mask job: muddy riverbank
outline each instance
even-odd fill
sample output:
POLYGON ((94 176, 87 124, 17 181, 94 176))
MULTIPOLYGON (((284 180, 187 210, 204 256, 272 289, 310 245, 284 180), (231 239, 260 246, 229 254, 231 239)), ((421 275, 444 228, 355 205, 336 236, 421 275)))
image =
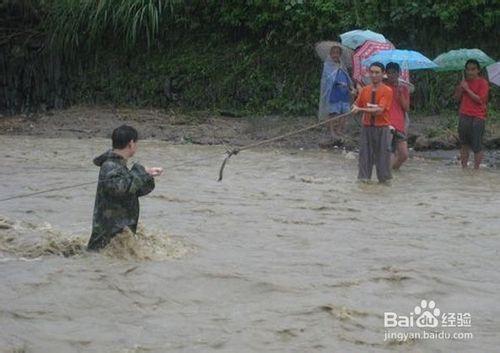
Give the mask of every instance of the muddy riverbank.
MULTIPOLYGON (((121 124, 128 123, 138 128, 142 138, 167 141, 176 144, 226 145, 240 146, 273 137, 316 123, 315 117, 286 117, 274 116, 252 117, 236 117, 229 113, 202 112, 186 114, 170 111, 125 108, 76 106, 68 109, 53 111, 37 114, 0 117, 0 134, 9 135, 26 135, 44 137, 74 137, 80 139, 100 137, 109 137, 112 130, 121 124)), ((437 116, 412 117, 409 133, 409 145, 417 151, 438 150, 452 150, 457 148, 458 144, 456 131, 442 127, 443 117, 437 116)), ((359 128, 359 117, 349 120, 346 137, 341 144, 332 142, 324 128, 317 128, 274 143, 273 146, 300 148, 333 148, 337 147, 355 150, 358 144, 359 128)), ((488 149, 500 149, 500 126, 490 122, 487 126, 485 145, 488 149)))

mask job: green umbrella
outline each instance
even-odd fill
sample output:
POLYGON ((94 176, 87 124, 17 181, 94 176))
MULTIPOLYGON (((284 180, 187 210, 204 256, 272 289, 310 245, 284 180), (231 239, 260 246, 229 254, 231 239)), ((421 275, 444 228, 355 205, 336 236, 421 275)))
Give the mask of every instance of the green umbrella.
POLYGON ((477 60, 482 67, 489 65, 495 62, 493 59, 488 56, 482 51, 478 49, 460 49, 447 52, 440 55, 433 60, 438 66, 435 70, 438 71, 454 71, 463 70, 468 59, 473 59, 477 60))

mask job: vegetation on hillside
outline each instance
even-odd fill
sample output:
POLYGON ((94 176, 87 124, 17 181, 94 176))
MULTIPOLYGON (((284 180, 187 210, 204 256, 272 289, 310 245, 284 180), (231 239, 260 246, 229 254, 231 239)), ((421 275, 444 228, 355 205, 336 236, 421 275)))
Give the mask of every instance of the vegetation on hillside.
MULTIPOLYGON (((314 56, 313 44, 319 40, 336 39, 340 33, 356 28, 368 28, 382 33, 398 47, 415 49, 432 58, 446 50, 465 47, 479 47, 497 60, 500 56, 500 8, 496 0, 454 1, 282 0, 224 0, 4 0, 0 5, 0 74, 3 78, 0 94, 0 111, 13 112, 52 108, 77 103, 102 103, 187 109, 228 109, 245 113, 314 114, 317 103, 321 61, 314 56)), ((413 100, 416 111, 434 114, 457 106, 451 99, 452 88, 460 78, 460 73, 419 72, 411 77, 418 87, 413 100)), ((492 90, 491 105, 494 115, 498 115, 500 96, 497 88, 492 90)))

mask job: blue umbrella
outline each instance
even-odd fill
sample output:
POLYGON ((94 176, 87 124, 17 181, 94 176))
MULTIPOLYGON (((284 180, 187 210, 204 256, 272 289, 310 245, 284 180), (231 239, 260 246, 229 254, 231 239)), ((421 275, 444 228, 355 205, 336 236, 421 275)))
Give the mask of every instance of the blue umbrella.
POLYGON ((430 69, 438 67, 438 65, 420 53, 416 51, 408 50, 403 50, 395 49, 393 50, 384 50, 377 53, 364 60, 362 63, 363 65, 367 66, 374 62, 380 62, 385 65, 391 62, 399 64, 403 70, 409 70, 430 69))
POLYGON ((386 38, 381 34, 368 30, 353 30, 348 32, 347 32, 340 35, 341 43, 348 48, 355 49, 360 46, 364 44, 368 40, 376 42, 385 43, 387 42, 386 38))

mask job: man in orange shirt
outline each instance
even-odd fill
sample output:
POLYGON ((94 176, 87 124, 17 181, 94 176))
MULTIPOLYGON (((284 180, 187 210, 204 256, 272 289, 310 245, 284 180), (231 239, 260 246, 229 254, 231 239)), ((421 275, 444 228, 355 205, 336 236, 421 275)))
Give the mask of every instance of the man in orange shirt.
POLYGON ((455 97, 460 100, 459 121, 458 130, 461 147, 461 163, 463 168, 468 168, 469 150, 472 150, 474 154, 474 169, 479 169, 483 157, 482 144, 482 140, 485 128, 485 122, 487 114, 487 107, 489 87, 488 82, 480 76, 480 66, 478 60, 470 59, 465 63, 465 78, 455 90, 455 97))
POLYGON ((371 179, 372 170, 374 164, 376 167, 377 177, 380 183, 388 182, 392 178, 391 171, 391 133, 389 127, 390 123, 389 110, 392 104, 393 90, 382 82, 385 71, 385 67, 382 63, 376 62, 370 65, 369 72, 372 84, 364 87, 361 91, 352 108, 352 113, 363 112, 359 157, 359 168, 358 179, 361 181, 367 181, 371 179))

